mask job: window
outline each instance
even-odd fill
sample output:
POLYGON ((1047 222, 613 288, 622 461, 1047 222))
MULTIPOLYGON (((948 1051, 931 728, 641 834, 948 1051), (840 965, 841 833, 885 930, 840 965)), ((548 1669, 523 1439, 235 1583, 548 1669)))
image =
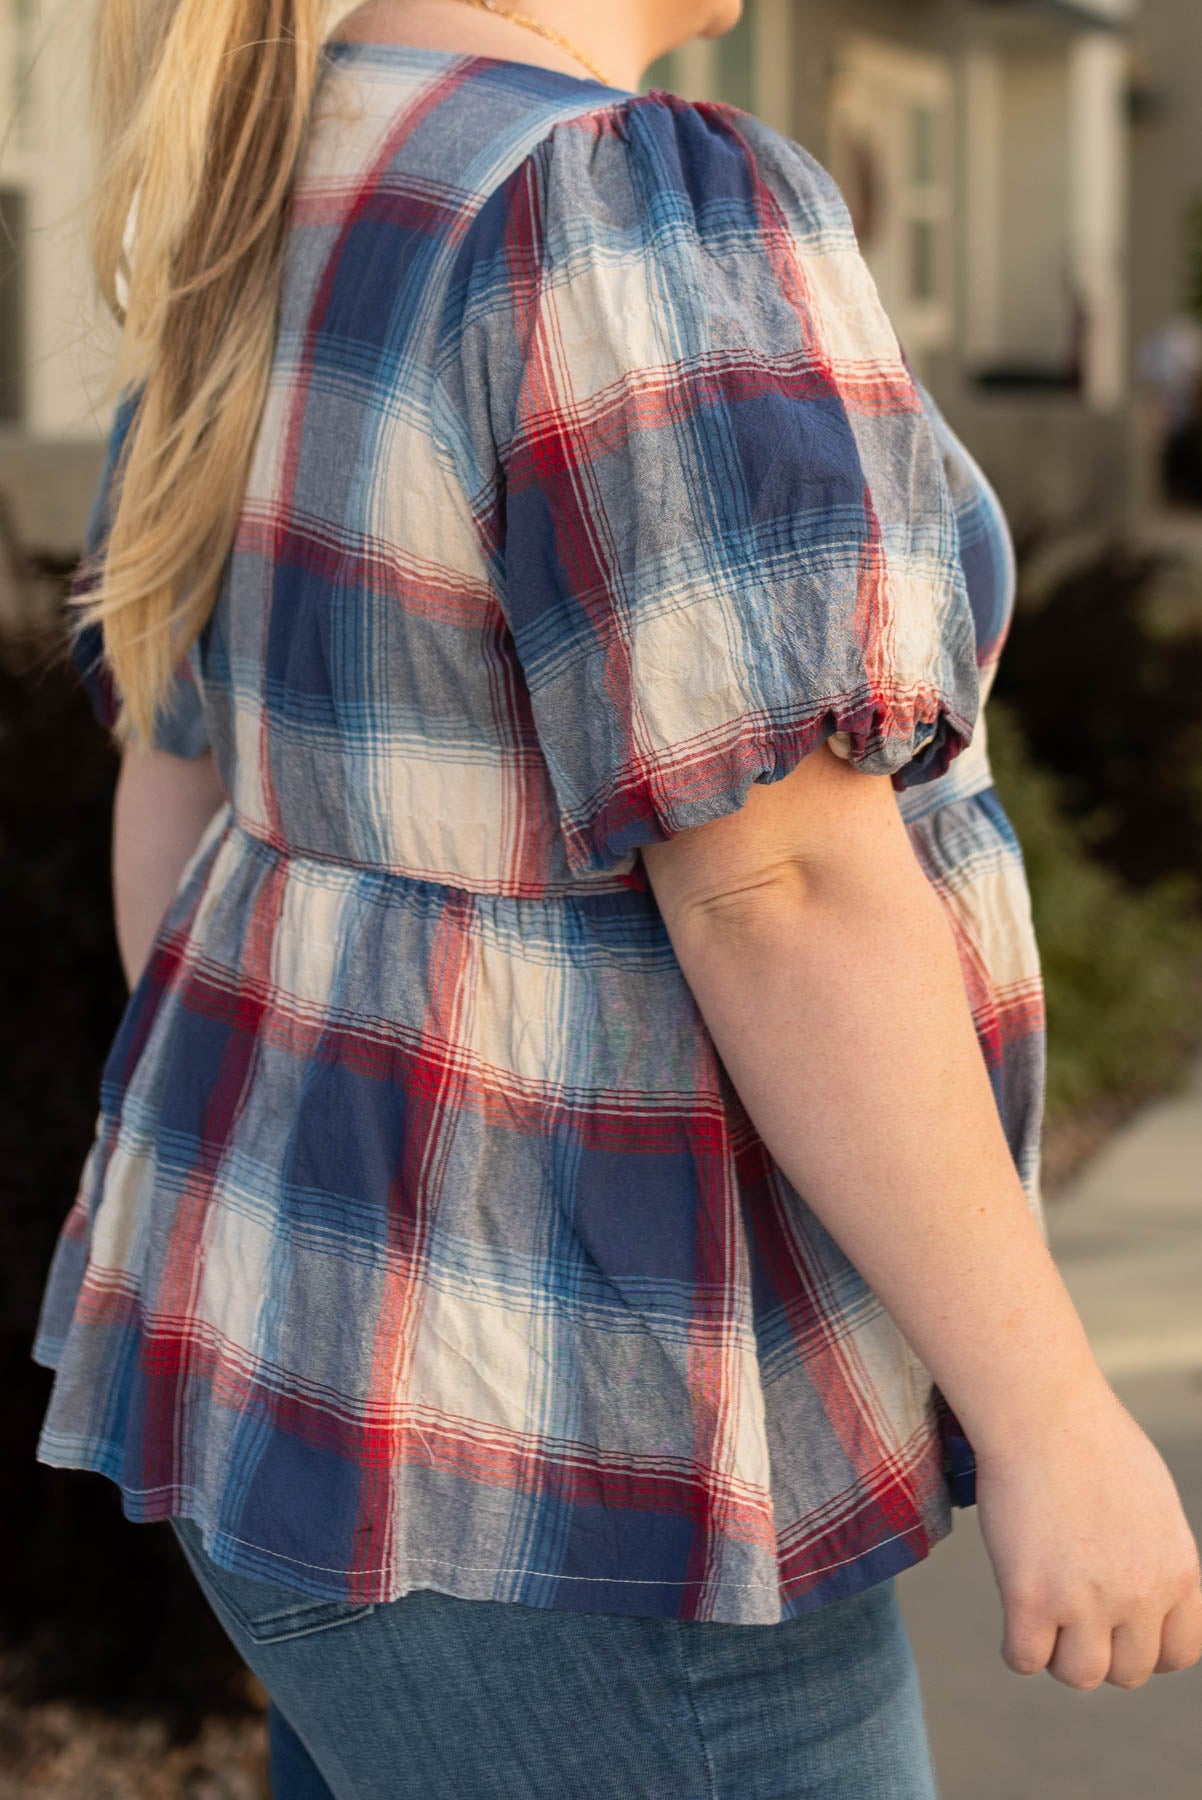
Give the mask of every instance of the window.
POLYGON ((911 244, 909 290, 911 301, 917 303, 931 302, 937 299, 937 243, 935 227, 929 219, 915 218, 910 223, 911 244))
POLYGON ((737 25, 714 42, 713 94, 716 98, 750 112, 755 112, 755 6, 749 0, 737 25))
POLYGON ((10 0, 13 49, 11 68, 11 122, 17 143, 23 147, 31 147, 36 135, 34 66, 36 61, 37 0, 10 0))
POLYGON ((641 91, 646 92, 657 88, 676 92, 676 56, 670 53, 659 58, 648 67, 644 73, 641 91))
POLYGON ((2 189, 0 193, 0 424, 18 424, 23 421, 25 409, 25 370, 26 360, 24 282, 27 201, 23 193, 14 189, 2 189))
POLYGON ((652 64, 644 74, 643 89, 664 88, 690 99, 717 99, 748 111, 757 112, 758 71, 757 67, 758 23, 761 7, 773 7, 779 0, 745 0, 743 15, 735 26, 719 38, 697 37, 652 64))
POLYGON ((858 37, 843 42, 830 99, 830 168, 850 207, 861 246, 891 319, 906 350, 920 354, 949 343, 954 323, 952 80, 943 59, 912 53, 873 39, 858 37))
POLYGON ((917 189, 924 190, 933 186, 937 177, 935 145, 936 122, 934 110, 930 104, 924 101, 911 106, 911 142, 912 148, 911 179, 917 189))
POLYGON ((1058 38, 977 47, 966 72, 974 129, 967 147, 968 213, 968 351, 979 381, 990 387, 1072 386, 1073 378, 1073 316, 1067 252, 1070 241, 1071 202, 1067 43, 1058 38))

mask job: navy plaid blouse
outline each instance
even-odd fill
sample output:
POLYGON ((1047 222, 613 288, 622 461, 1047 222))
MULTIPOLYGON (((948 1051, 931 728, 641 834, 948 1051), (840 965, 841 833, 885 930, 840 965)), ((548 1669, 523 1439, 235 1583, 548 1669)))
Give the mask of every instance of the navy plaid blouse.
MULTIPOLYGON (((330 1601, 381 1603, 415 1588, 564 1609, 763 1623, 837 1601, 924 1558, 972 1496, 972 1455, 950 1410, 879 1300, 767 1154, 727 1077, 676 960, 641 864, 640 847, 729 812, 824 741, 862 771, 889 775, 915 850, 949 917, 1001 1120, 1038 1218, 1043 1002, 1021 854, 991 782, 981 710, 1014 607, 1011 544, 990 487, 908 370, 831 179, 802 148, 735 108, 609 88, 531 65, 429 49, 333 44, 291 227, 274 369, 238 531, 214 614, 181 665, 153 741, 183 757, 211 750, 228 794, 185 869, 103 1068, 94 1141, 54 1255, 33 1355, 57 1371, 37 1454, 111 1478, 131 1519, 193 1518, 219 1564, 330 1601)), ((95 580, 127 405, 115 424, 78 588, 95 580)), ((83 633, 76 655, 99 719, 114 717, 100 643, 83 633)))

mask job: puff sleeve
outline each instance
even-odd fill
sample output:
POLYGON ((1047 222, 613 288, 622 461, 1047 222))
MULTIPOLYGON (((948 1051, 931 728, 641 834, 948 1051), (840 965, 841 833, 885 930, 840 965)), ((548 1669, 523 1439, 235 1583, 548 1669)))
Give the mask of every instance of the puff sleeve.
POLYGON ((858 248, 846 206, 830 177, 801 147, 738 109, 655 91, 558 123, 486 201, 462 242, 448 292, 436 383, 442 442, 463 478, 529 694, 529 718, 548 768, 572 871, 613 870, 638 847, 740 808, 752 782, 778 780, 825 739, 861 771, 888 774, 899 788, 935 778, 970 740, 978 707, 976 649, 951 497, 926 412, 858 248))
MULTIPOLYGON (((182 757, 195 758, 210 748, 210 741, 203 706, 203 696, 192 652, 180 659, 171 688, 157 718, 152 741, 153 747, 182 757)), ((136 410, 136 398, 126 394, 119 401, 107 442, 104 465, 86 528, 84 552, 72 585, 72 597, 82 597, 94 588, 110 524, 112 491, 123 447, 136 410)), ((105 659, 102 629, 97 623, 72 630, 71 657, 97 721, 108 731, 113 728, 119 708, 110 669, 105 659)))

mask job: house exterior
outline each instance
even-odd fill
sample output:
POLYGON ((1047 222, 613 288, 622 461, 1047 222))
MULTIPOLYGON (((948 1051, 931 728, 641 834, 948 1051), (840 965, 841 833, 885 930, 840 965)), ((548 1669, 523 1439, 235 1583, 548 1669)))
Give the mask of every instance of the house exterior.
POLYGON ((99 429, 105 413, 115 334, 93 297, 83 218, 90 180, 87 59, 82 49, 91 23, 91 0, 0 0, 0 483, 25 542, 45 548, 68 549, 77 541, 99 471, 99 429))
MULTIPOLYGON (((1141 0, 1133 41, 1131 332, 1133 343, 1138 346, 1183 308, 1188 282, 1187 216, 1192 205, 1202 206, 1202 4, 1197 0, 1141 0)), ((1202 261, 1202 242, 1195 252, 1202 261)))
POLYGON ((996 482, 1017 525, 1076 526, 1120 521, 1133 501, 1128 285, 1130 219, 1128 89, 1134 0, 747 0, 743 24, 726 39, 697 41, 649 71, 648 83, 746 106, 807 146, 831 170, 848 200, 867 261, 911 361, 996 482))
MULTIPOLYGON (((1130 282, 1140 317, 1161 309, 1170 282, 1164 264, 1179 197, 1157 192, 1154 161, 1127 120, 1135 0, 747 0, 744 22, 723 40, 697 40, 648 72, 646 83, 742 104, 804 143, 830 168, 849 199, 868 261, 911 360, 1002 491, 1015 522, 1072 526, 1121 518, 1134 497, 1130 282), (1129 146, 1133 130, 1140 203, 1132 222, 1128 194, 1129 146)), ((113 331, 92 299, 81 218, 89 182, 85 37, 93 0, 0 0, 0 482, 28 539, 51 546, 71 541, 95 480, 99 418, 104 416, 113 331)), ((1167 89, 1185 86, 1164 21, 1171 14, 1199 25, 1200 0, 1143 0, 1148 45, 1167 89)), ((1179 104, 1172 129, 1196 156, 1202 109, 1179 104)))
POLYGON ((1146 498, 1154 503, 1161 488, 1160 451, 1165 433, 1179 422, 1181 408, 1199 404, 1187 387, 1202 378, 1202 54, 1202 5, 1199 0, 1141 0, 1133 41, 1132 82, 1131 235, 1129 323, 1132 364, 1142 376, 1139 417, 1142 485, 1146 498))

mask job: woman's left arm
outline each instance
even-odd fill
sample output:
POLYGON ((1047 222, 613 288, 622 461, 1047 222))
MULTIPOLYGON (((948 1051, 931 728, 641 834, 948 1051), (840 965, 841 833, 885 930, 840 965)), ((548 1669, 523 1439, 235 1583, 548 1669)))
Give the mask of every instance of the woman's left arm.
POLYGON ((181 757, 157 749, 130 747, 124 751, 114 799, 112 846, 113 903, 118 945, 128 984, 132 990, 144 968, 155 935, 176 892, 183 869, 199 843, 205 829, 226 796, 211 750, 195 757, 181 757))

